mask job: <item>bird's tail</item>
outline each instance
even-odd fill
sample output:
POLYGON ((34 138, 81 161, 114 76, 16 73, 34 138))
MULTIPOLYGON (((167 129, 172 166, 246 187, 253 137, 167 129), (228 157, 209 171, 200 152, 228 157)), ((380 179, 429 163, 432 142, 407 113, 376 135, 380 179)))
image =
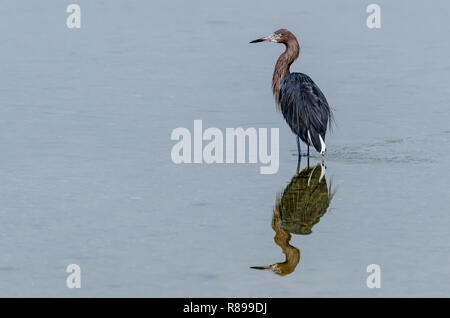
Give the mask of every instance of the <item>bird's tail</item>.
POLYGON ((324 154, 326 150, 325 137, 326 136, 322 136, 313 129, 312 130, 308 130, 308 137, 311 145, 312 144, 313 145, 317 152, 321 153, 319 154, 324 154))

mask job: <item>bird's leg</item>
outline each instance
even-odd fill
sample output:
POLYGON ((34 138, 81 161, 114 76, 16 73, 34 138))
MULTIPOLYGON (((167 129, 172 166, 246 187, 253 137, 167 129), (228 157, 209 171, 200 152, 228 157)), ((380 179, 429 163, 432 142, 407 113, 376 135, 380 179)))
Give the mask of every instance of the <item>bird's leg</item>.
POLYGON ((309 144, 307 146, 307 153, 308 159, 310 155, 309 144))
POLYGON ((298 156, 300 162, 301 154, 301 148, 300 143, 300 139, 297 135, 297 142, 298 156))
POLYGON ((301 158, 299 155, 298 159, 297 168, 297 176, 300 172, 301 164, 301 158))

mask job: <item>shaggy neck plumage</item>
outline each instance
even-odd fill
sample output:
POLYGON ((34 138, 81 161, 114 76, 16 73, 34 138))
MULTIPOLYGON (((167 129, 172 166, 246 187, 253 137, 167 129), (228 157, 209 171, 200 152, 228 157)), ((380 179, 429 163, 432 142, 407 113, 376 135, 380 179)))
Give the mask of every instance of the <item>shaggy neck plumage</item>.
POLYGON ((298 58, 300 51, 300 47, 296 38, 294 37, 285 43, 284 43, 286 47, 285 52, 281 54, 277 61, 273 75, 272 84, 272 88, 273 92, 276 102, 278 109, 280 106, 280 90, 282 82, 285 77, 290 74, 290 65, 298 58))

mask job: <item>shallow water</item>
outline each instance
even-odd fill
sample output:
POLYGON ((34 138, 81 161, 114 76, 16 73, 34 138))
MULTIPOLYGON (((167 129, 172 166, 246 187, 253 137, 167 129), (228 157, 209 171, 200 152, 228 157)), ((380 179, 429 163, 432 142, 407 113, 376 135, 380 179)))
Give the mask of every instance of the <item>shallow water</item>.
MULTIPOLYGON (((382 28, 376 31, 366 28, 366 1, 353 1, 348 3, 283 1, 276 4, 290 10, 276 10, 272 1, 194 1, 77 1, 82 11, 82 29, 69 31, 65 24, 65 5, 57 1, 21 1, 2 3, 0 25, 4 32, 0 45, 3 61, 0 66, 0 246, 0 296, 143 296, 202 297, 407 296, 450 296, 448 181, 450 164, 449 91, 450 79, 448 1, 435 1, 431 7, 420 1, 378 1, 382 10, 382 28), (289 244, 300 251, 300 261, 291 274, 281 277, 268 271, 259 271, 248 268, 285 261, 281 247, 275 243, 272 216, 276 202, 297 172, 296 142, 280 114, 276 112, 270 89, 271 72, 282 47, 272 43, 248 44, 250 40, 263 36, 283 26, 297 33, 302 49, 300 58, 290 69, 309 74, 322 89, 335 112, 336 125, 327 139, 328 150, 324 160, 326 185, 334 194, 325 213, 309 235, 292 234, 289 244), (259 164, 221 165, 174 164, 170 159, 172 129, 179 127, 192 128, 194 119, 202 119, 205 127, 280 127, 280 170, 274 175, 259 175, 259 164), (72 262, 81 265, 82 289, 67 289, 65 267, 72 262), (381 265, 381 289, 368 289, 366 283, 368 264, 381 265)), ((313 152, 310 164, 312 168, 323 159, 313 152)))

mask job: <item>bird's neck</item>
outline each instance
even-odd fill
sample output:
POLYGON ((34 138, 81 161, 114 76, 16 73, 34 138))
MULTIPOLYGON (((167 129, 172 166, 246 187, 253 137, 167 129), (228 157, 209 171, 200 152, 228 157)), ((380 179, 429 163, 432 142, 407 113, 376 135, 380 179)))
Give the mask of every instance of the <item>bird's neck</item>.
POLYGON ((280 104, 280 90, 283 79, 290 74, 290 65, 298 58, 300 51, 300 47, 296 39, 292 39, 294 40, 285 43, 286 48, 284 53, 281 54, 276 63, 273 75, 272 84, 272 89, 275 98, 278 108, 280 104))

